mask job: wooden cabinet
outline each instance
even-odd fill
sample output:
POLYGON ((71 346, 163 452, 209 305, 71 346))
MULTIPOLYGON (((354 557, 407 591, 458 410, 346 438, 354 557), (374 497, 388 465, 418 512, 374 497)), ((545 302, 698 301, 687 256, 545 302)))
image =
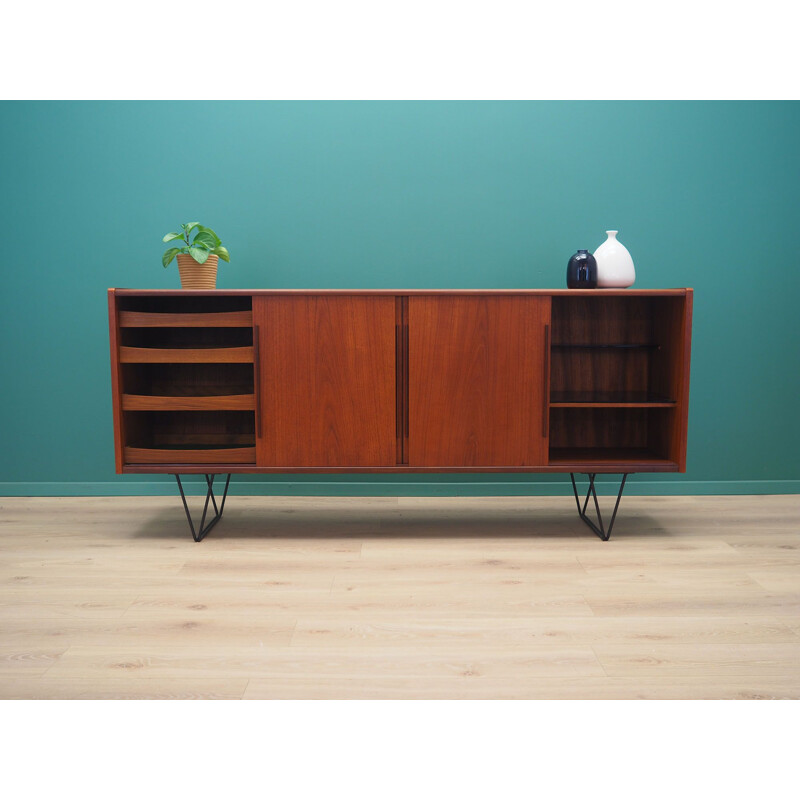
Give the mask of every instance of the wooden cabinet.
POLYGON ((112 388, 117 471, 126 473, 313 472, 650 472, 685 471, 692 290, 368 291, 149 291, 109 290, 112 388))
POLYGON ((512 467, 539 466, 547 463, 546 396, 550 298, 538 296, 485 295, 415 296, 408 300, 408 465, 420 467, 512 467))

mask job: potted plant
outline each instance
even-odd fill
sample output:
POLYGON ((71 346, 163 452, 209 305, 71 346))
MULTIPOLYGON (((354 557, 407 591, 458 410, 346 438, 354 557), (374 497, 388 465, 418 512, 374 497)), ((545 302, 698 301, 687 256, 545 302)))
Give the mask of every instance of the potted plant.
POLYGON ((181 224, 182 232, 170 232, 162 238, 164 243, 180 240, 183 246, 170 248, 163 253, 162 264, 166 268, 177 255, 178 265, 182 288, 187 289, 216 289, 217 266, 219 258, 230 263, 229 253, 213 230, 196 222, 181 224))

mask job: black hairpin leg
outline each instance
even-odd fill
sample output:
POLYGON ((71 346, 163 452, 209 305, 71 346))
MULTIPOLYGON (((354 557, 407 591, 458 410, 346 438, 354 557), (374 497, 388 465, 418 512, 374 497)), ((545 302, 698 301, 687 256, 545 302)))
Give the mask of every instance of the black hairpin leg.
POLYGON ((589 481, 589 489, 582 507, 578 494, 574 473, 570 473, 575 498, 581 520, 588 526, 604 541, 608 541, 610 537, 628 474, 623 475, 615 506, 607 529, 604 527, 594 483, 595 483, 596 473, 588 473, 589 481), (589 519, 586 512, 590 496, 593 497, 599 526, 589 519))
POLYGON ((180 492, 187 518, 193 538, 195 542, 200 542, 213 527, 221 518, 223 513, 231 476, 232 475, 228 473, 223 496, 218 508, 213 490, 213 485, 216 474, 206 474, 205 477, 208 487, 200 525, 198 530, 196 531, 192 520, 182 485, 179 475, 175 474, 176 479, 180 492), (214 509, 215 515, 206 526, 205 522, 208 510, 209 501, 210 499, 214 509))

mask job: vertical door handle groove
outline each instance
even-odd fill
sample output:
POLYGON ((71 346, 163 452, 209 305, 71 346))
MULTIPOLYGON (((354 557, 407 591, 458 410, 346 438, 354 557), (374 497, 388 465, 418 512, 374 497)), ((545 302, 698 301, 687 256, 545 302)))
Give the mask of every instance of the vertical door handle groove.
POLYGON ((404 434, 406 453, 407 457, 407 450, 409 434, 409 408, 408 406, 409 390, 408 386, 409 382, 409 328, 407 318, 407 309, 403 327, 403 346, 404 352, 403 357, 403 361, 405 377, 405 385, 403 402, 404 410, 404 434))
MULTIPOLYGON (((396 323, 395 330, 396 398, 396 438, 398 441, 398 448, 402 447, 403 427, 403 371, 402 348, 402 326, 396 323)), ((398 450, 398 463, 402 463, 402 451, 398 450)))
POLYGON ((403 465, 408 464, 408 419, 409 415, 408 404, 408 296, 396 296, 395 301, 396 320, 395 329, 396 395, 396 425, 397 447, 397 463, 403 465))
POLYGON ((543 394, 542 405, 543 409, 542 432, 543 438, 547 438, 549 434, 549 405, 550 383, 549 377, 550 367, 550 325, 546 323, 544 334, 544 352, 543 375, 543 394))
POLYGON ((256 434, 258 439, 262 438, 261 406, 260 399, 261 390, 260 389, 260 349, 259 345, 260 335, 260 326, 256 324, 253 329, 254 387, 256 434))

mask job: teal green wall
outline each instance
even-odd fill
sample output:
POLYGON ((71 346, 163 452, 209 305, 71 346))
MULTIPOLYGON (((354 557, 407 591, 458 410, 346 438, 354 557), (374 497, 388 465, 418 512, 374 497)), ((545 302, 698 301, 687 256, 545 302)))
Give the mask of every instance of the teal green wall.
MULTIPOLYGON (((105 289, 110 286, 177 288, 177 267, 161 269, 161 236, 187 219, 199 219, 220 232, 234 260, 221 268, 219 287, 561 288, 568 258, 579 247, 595 249, 613 227, 635 257, 638 288, 695 287, 695 308, 688 469, 686 476, 637 476, 633 491, 671 493, 800 491, 798 395, 800 387, 800 102, 297 102, 0 102, 0 205, 2 225, 0 494, 173 492, 165 477, 114 476, 105 289)), ((565 489, 561 476, 419 476, 256 477, 246 491, 289 493, 550 493, 565 489)))

